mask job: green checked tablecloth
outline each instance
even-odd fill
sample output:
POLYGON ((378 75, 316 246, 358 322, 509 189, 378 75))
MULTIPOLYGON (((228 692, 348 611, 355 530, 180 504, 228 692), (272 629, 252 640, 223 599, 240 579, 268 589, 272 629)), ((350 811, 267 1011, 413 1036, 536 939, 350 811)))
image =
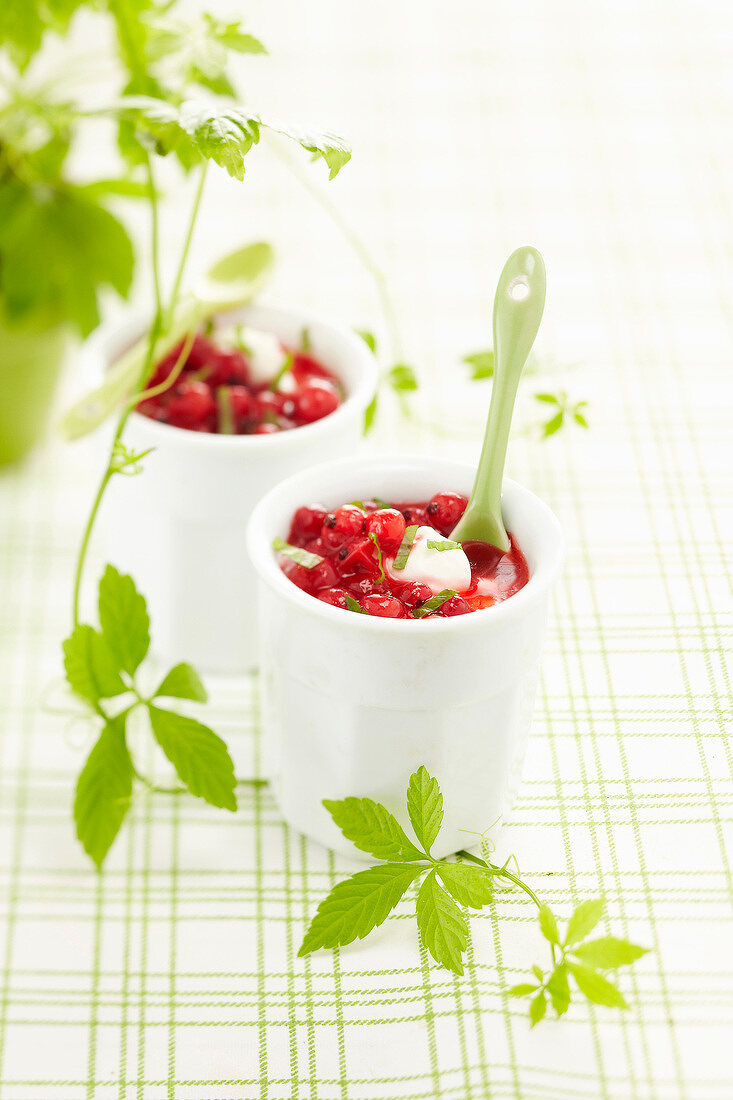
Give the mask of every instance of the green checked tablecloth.
MULTIPOLYGON (((566 1018, 529 1030, 525 1004, 506 996, 543 952, 533 910, 517 892, 505 892, 471 921, 472 944, 462 980, 436 967, 417 944, 413 895, 364 943, 299 961, 296 950, 316 903, 352 865, 286 829, 266 788, 242 787, 239 814, 228 816, 190 798, 139 795, 101 877, 91 870, 72 834, 69 799, 92 730, 64 715, 58 644, 67 629, 72 557, 99 463, 95 448, 51 446, 24 468, 0 477, 0 1100, 408 1100, 521 1097, 527 1100, 729 1100, 733 1095, 733 760, 727 725, 730 719, 733 331, 733 91, 730 78, 733 8, 713 1, 600 5, 526 0, 520 5, 375 0, 367 6, 317 0, 305 6, 260 0, 247 6, 250 25, 269 42, 274 56, 254 77, 260 97, 281 113, 328 120, 354 141, 354 160, 328 190, 387 267, 405 332, 406 354, 424 382, 411 425, 388 412, 371 446, 476 457, 488 383, 468 384, 460 356, 488 344, 490 297, 504 256, 525 240, 541 247, 548 267, 548 307, 512 444, 509 472, 552 504, 567 531, 568 561, 554 603, 524 782, 510 823, 497 834, 498 856, 515 853, 524 874, 562 918, 584 897, 606 896, 607 929, 652 949, 620 979, 629 1012, 573 1004, 566 1018), (534 426, 545 408, 532 394, 561 389, 588 403, 589 431, 569 427, 543 442, 534 426)), ((195 264, 227 245, 234 231, 280 242, 276 296, 378 329, 372 286, 318 206, 259 149, 244 189, 213 177, 195 264)), ((209 719, 232 746, 240 776, 257 776, 260 748, 256 693, 249 684, 216 684, 209 719)), ((175 246, 177 222, 169 210, 164 240, 175 246)))

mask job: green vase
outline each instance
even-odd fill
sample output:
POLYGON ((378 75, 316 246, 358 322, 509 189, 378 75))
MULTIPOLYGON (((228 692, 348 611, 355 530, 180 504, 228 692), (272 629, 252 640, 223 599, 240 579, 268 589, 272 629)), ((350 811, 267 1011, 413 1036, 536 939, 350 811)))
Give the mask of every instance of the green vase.
POLYGON ((39 322, 9 325, 0 311, 0 467, 16 462, 25 456, 41 438, 48 421, 69 338, 68 326, 60 323, 43 324, 39 322))

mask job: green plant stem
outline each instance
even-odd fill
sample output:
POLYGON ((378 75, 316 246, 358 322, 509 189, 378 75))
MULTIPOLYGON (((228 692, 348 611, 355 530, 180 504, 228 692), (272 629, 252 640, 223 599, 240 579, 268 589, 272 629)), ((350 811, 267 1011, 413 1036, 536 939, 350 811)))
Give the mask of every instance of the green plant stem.
POLYGON ((156 306, 156 316, 162 318, 163 314, 159 258, 159 226, 158 205, 151 160, 149 152, 145 151, 145 162, 149 192, 149 197, 151 213, 151 233, 152 267, 154 290, 156 306))
POLYGON ((201 169, 188 226, 188 230, 184 242, 183 249, 174 283, 165 323, 170 324, 173 311, 177 302, 181 284, 190 249, 206 179, 208 163, 205 161, 201 169))
POLYGON ((395 308, 392 301, 386 276, 373 257, 367 246, 341 211, 312 180, 309 174, 302 172, 300 166, 279 141, 272 140, 270 147, 312 197, 330 217, 352 249, 374 282, 385 323, 391 348, 391 360, 396 361, 403 359, 403 342, 395 308))
MULTIPOLYGON (((497 877, 504 878, 516 885, 531 898, 539 910, 543 908, 543 904, 538 896, 522 879, 506 868, 488 862, 464 850, 455 853, 462 858, 488 869, 497 877)), ((555 944, 550 944, 554 964, 556 960, 555 944)))
MULTIPOLYGON (((153 184, 151 165, 148 157, 150 191, 153 281, 156 288, 156 310, 151 326, 145 362, 133 390, 133 398, 124 408, 118 420, 109 454, 107 466, 101 478, 83 534, 76 565, 73 592, 73 627, 79 625, 80 598, 83 573, 92 533, 103 497, 108 484, 114 474, 114 457, 129 417, 136 405, 140 393, 148 379, 153 366, 157 342, 164 328, 164 314, 160 292, 160 278, 158 248, 158 199, 153 184)), ((198 188, 185 238, 183 250, 174 282, 174 291, 165 316, 170 316, 174 310, 199 208, 203 185, 203 176, 198 188)))

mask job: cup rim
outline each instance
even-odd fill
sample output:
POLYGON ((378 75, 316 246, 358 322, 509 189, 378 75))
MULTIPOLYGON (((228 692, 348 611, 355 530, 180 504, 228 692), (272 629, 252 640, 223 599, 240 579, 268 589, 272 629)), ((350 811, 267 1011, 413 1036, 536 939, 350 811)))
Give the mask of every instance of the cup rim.
POLYGON ((447 618, 432 617, 429 625, 418 619, 392 619, 356 614, 346 615, 343 609, 331 606, 304 592, 284 574, 271 545, 272 539, 282 533, 273 529, 272 514, 282 500, 298 490, 317 500, 319 481, 336 472, 364 474, 365 466, 376 473, 394 472, 423 474, 427 468, 434 470, 437 477, 467 475, 472 481, 476 468, 470 463, 452 459, 409 455, 347 458, 313 466, 282 481, 262 497, 251 514, 247 529, 247 550, 258 577, 280 596, 312 615, 342 625, 343 629, 391 634, 410 631, 451 633, 460 631, 485 630, 521 616, 525 609, 546 594, 560 573, 564 556, 564 536, 559 522, 549 507, 530 490, 508 478, 503 478, 502 497, 527 502, 543 520, 550 536, 547 548, 525 586, 507 600, 479 612, 447 618))
MULTIPOLYGON (((337 409, 321 419, 291 430, 262 435, 231 435, 197 432, 156 421, 134 410, 129 418, 138 433, 145 433, 153 446, 173 445, 207 450, 232 451, 265 448, 285 450, 297 448, 299 440, 312 440, 320 434, 327 434, 331 428, 340 426, 343 419, 356 410, 365 411, 376 391, 378 380, 378 367, 375 358, 357 334, 322 315, 268 301, 257 301, 222 311, 217 316, 225 317, 244 313, 263 316, 262 328, 268 330, 267 318, 278 317, 293 320, 301 327, 319 325, 335 333, 349 355, 358 361, 359 367, 355 383, 337 409)), ((124 340, 129 338, 129 334, 150 324, 150 316, 139 310, 127 314, 125 318, 113 326, 103 326, 87 342, 87 360, 93 364, 101 359, 105 366, 124 350, 124 340)))

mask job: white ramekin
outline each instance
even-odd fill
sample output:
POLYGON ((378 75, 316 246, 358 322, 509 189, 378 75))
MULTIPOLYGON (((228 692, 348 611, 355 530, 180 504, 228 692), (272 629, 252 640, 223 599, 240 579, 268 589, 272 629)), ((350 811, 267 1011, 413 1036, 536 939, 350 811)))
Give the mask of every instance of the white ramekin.
POLYGON ((533 708, 549 593, 562 564, 563 542, 560 526, 550 509, 528 490, 506 479, 503 488, 504 516, 527 558, 531 579, 519 593, 493 608, 459 617, 428 620, 392 620, 351 613, 325 604, 300 590, 284 575, 271 546, 274 536, 286 537, 295 507, 315 503, 331 508, 354 499, 421 500, 444 488, 469 494, 475 471, 467 464, 442 459, 352 458, 304 471, 271 490, 255 508, 248 530, 249 554, 259 578, 261 703, 266 765, 282 815, 291 826, 330 847, 353 856, 356 850, 341 836, 320 801, 355 795, 382 801, 406 826, 405 791, 409 775, 423 763, 439 781, 445 798, 445 822, 433 855, 445 855, 472 843, 468 831, 481 832, 508 813, 518 788, 533 708))
MULTIPOLYGON (((153 647, 156 655, 167 662, 188 661, 206 672, 240 673, 254 666, 256 657, 256 581, 247 555, 245 532, 254 505, 268 489, 300 469, 328 459, 355 453, 361 438, 364 412, 374 393, 377 380, 376 362, 361 339, 350 331, 303 312, 254 304, 220 316, 222 325, 232 321, 275 333, 286 343, 297 346, 306 326, 314 355, 342 379, 347 395, 338 409, 320 421, 289 431, 259 436, 234 436, 198 433, 162 424, 135 412, 130 418, 123 438, 126 445, 138 452, 152 448, 140 476, 112 478, 104 503, 100 523, 106 535, 108 557, 119 569, 131 573, 147 600, 153 626, 153 647)), ((87 347, 88 364, 97 379, 145 327, 139 320, 93 338, 87 347)))

